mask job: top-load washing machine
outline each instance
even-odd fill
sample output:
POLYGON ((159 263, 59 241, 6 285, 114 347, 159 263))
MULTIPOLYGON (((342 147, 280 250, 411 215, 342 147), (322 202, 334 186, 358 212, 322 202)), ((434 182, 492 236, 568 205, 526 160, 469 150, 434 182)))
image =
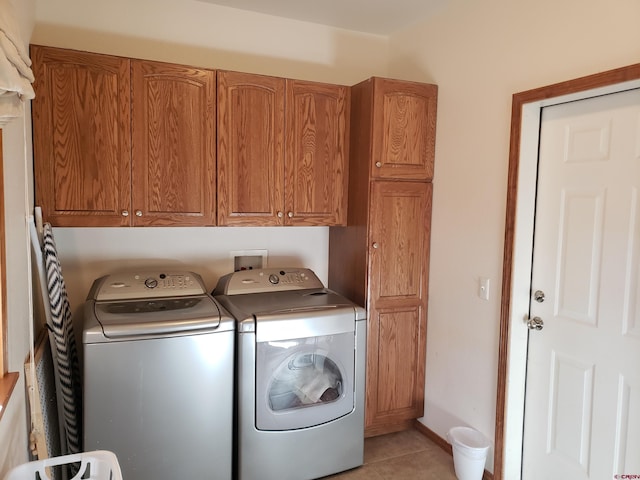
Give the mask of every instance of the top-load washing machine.
POLYGON ((237 475, 240 480, 301 480, 318 478, 362 465, 364 442, 364 400, 366 344, 366 314, 364 309, 325 287, 311 270, 298 268, 270 268, 236 272, 222 277, 213 293, 215 297, 237 320, 237 354, 236 371, 237 393, 237 428, 236 433, 237 475))
POLYGON ((124 478, 132 480, 169 480, 199 478, 229 480, 232 476, 234 336, 234 320, 208 293, 200 277, 193 272, 150 271, 109 275, 95 281, 85 304, 85 325, 83 335, 84 361, 84 450, 112 450, 118 458, 124 478))

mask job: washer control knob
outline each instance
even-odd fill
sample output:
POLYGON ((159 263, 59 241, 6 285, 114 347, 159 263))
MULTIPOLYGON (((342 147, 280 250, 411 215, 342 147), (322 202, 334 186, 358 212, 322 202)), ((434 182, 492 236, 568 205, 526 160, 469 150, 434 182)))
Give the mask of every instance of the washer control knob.
POLYGON ((150 277, 151 278, 147 278, 144 283, 146 287, 152 289, 157 287, 158 285, 158 280, 150 277))
POLYGON ((269 282, 274 285, 278 284, 280 280, 277 274, 270 274, 269 277, 269 282))

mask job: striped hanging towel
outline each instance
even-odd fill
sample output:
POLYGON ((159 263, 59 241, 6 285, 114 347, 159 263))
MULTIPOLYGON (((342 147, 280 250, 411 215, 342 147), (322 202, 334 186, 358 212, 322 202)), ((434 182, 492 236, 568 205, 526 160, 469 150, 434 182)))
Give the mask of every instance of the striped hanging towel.
POLYGON ((49 326, 53 332, 55 340, 55 353, 62 394, 64 417, 61 421, 64 425, 68 454, 78 453, 82 452, 82 433, 81 429, 82 409, 82 400, 81 379, 78 356, 71 315, 71 311, 51 226, 48 222, 44 225, 43 240, 43 252, 47 277, 47 285, 51 311, 51 322, 49 326))

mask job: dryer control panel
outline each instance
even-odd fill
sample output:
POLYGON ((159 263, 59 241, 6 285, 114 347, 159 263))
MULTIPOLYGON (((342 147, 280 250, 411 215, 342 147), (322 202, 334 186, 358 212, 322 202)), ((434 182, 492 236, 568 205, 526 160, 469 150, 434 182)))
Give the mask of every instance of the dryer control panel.
POLYGON ((239 271, 221 277, 214 291, 214 295, 233 295, 307 289, 320 289, 325 287, 312 270, 304 268, 265 268, 239 271))
POLYGON ((147 271, 143 272, 122 272, 103 277, 94 285, 94 289, 88 296, 98 301, 126 300, 130 299, 201 295, 206 294, 206 288, 200 276, 192 272, 178 271, 147 271))

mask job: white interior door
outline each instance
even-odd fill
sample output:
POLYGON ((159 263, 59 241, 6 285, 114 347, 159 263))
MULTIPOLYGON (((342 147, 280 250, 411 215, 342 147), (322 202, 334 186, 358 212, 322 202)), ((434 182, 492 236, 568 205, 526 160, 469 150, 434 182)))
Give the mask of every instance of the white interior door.
POLYGON ((640 104, 640 89, 628 91, 544 108, 542 113, 531 291, 530 318, 539 317, 544 324, 542 330, 531 330, 529 335, 524 428, 522 476, 523 480, 546 479, 611 479, 617 474, 640 474, 640 104))

